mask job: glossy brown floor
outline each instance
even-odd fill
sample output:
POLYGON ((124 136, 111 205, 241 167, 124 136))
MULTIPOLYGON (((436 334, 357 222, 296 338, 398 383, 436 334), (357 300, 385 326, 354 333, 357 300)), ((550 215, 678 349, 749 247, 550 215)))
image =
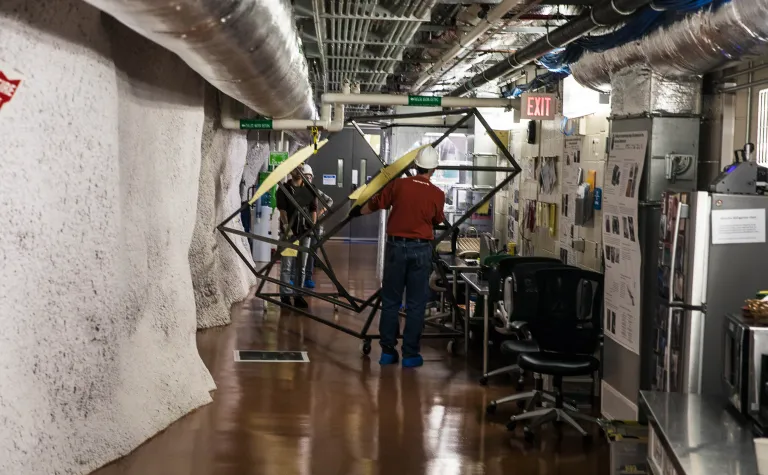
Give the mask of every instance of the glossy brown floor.
MULTIPOLYGON (((601 442, 586 450, 578 436, 567 428, 559 441, 551 427, 546 427, 533 447, 522 442, 521 434, 508 433, 505 427, 505 410, 489 419, 483 409, 489 400, 512 391, 507 387, 482 387, 477 384, 477 363, 446 355, 444 343, 432 342, 424 349, 425 367, 409 370, 398 367, 378 367, 376 345, 370 360, 361 357, 356 339, 294 314, 273 308, 263 313, 263 302, 251 299, 234 309, 232 326, 198 333, 199 351, 218 384, 213 403, 184 418, 123 459, 94 473, 98 475, 219 475, 368 474, 395 475, 426 474, 606 474, 606 449, 601 442), (307 364, 273 363, 234 363, 234 349, 306 350, 311 362, 307 364)), ((342 281, 348 281, 355 295, 370 295, 376 285, 374 273, 375 245, 331 245, 332 258, 342 281)), ((317 301, 311 303, 314 310, 333 318, 333 309, 317 301)), ((364 317, 341 314, 339 320, 357 326, 364 317)), ((326 278, 319 277, 319 288, 331 289, 326 278)))

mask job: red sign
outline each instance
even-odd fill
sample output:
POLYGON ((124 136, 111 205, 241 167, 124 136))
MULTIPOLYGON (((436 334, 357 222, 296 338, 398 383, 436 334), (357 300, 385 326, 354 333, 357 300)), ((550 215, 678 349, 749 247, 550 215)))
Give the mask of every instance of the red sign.
POLYGON ((4 71, 0 70, 0 110, 7 103, 8 103, 12 100, 22 81, 21 79, 13 79, 7 76, 4 71))
POLYGON ((521 116, 523 119, 536 120, 553 120, 555 117, 557 106, 555 94, 524 93, 522 96, 521 116))

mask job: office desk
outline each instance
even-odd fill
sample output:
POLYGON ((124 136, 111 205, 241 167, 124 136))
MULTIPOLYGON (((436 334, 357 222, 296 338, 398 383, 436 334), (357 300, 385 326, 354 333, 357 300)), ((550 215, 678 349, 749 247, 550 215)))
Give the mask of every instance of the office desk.
POLYGON ((649 466, 656 475, 671 473, 678 475, 757 475, 757 466, 751 424, 738 418, 727 409, 725 400, 690 394, 640 391, 640 410, 647 415, 649 422, 649 466))
MULTIPOLYGON (((477 270, 479 266, 468 262, 461 258, 453 255, 440 255, 440 261, 444 268, 451 272, 453 277, 452 290, 455 299, 457 295, 458 289, 459 272, 463 272, 477 270)), ((455 329, 456 321, 456 314, 455 307, 451 306, 451 321, 455 329)), ((467 347, 465 343, 465 351, 467 347)))
POLYGON ((483 302, 483 374, 487 374, 488 370, 488 356, 489 324, 488 301, 489 290, 488 282, 479 280, 477 273, 462 273, 461 278, 466 282, 467 288, 467 292, 465 292, 466 302, 465 319, 464 323, 465 329, 465 351, 468 352, 469 332, 469 324, 471 317, 469 299, 470 289, 480 296, 484 296, 483 302))

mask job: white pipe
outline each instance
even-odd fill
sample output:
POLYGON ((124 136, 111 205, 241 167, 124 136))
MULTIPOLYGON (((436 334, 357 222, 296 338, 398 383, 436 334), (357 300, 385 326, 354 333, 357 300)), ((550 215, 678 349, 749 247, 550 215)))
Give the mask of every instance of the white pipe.
POLYGON ((380 94, 351 94, 327 93, 322 95, 322 103, 353 105, 415 105, 449 107, 478 107, 501 108, 512 108, 519 109, 520 105, 519 99, 499 98, 446 97, 430 96, 415 96, 419 98, 429 97, 434 99, 434 103, 428 100, 421 103, 414 103, 412 96, 402 95, 380 94))
POLYGON ((321 119, 316 121, 308 120, 288 119, 272 120, 272 130, 306 130, 311 127, 315 127, 330 132, 337 132, 343 130, 344 124, 345 108, 343 104, 322 104, 321 119), (334 113, 331 119, 331 112, 332 108, 334 113))
POLYGON ((434 64, 422 73, 411 88, 410 91, 414 93, 418 92, 425 83, 447 63, 466 51, 471 45, 490 29, 494 26, 493 23, 500 20, 513 8, 522 2, 520 0, 505 0, 489 11, 485 19, 478 24, 469 32, 460 38, 455 46, 449 50, 434 64))
MULTIPOLYGON (((520 109, 520 99, 500 98, 445 97, 431 96, 411 96, 401 95, 378 94, 327 93, 322 95, 322 108, 320 120, 282 119, 271 120, 271 130, 306 130, 313 126, 329 132, 338 132, 344 128, 345 118, 345 105, 417 105, 441 107, 455 107, 466 108, 470 107, 520 109), (427 98, 423 104, 417 101, 427 98), (330 117, 333 109, 333 118, 330 117), (419 98, 414 101, 413 97, 419 98)), ((222 104, 222 111, 221 124, 224 129, 241 129, 241 120, 233 118, 231 112, 231 105, 232 101, 225 98, 222 104)), ((348 92, 350 86, 346 85, 344 89, 348 92)))

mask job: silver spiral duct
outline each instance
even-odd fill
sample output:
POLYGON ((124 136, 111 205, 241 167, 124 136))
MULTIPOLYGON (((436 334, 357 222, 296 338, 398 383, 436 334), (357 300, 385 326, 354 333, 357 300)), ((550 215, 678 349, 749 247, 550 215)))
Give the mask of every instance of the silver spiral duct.
POLYGON ((216 88, 265 116, 276 118, 315 119, 317 115, 309 81, 307 65, 300 49, 290 6, 284 0, 85 0, 145 37, 174 52, 216 88))
POLYGON ((705 73, 732 60, 754 52, 768 42, 768 0, 733 0, 714 11, 709 10, 691 15, 680 21, 657 31, 642 40, 624 45, 604 52, 588 54, 570 67, 574 77, 581 85, 605 91, 610 89, 611 75, 627 67, 646 65, 655 73, 668 77, 685 77, 705 73))

